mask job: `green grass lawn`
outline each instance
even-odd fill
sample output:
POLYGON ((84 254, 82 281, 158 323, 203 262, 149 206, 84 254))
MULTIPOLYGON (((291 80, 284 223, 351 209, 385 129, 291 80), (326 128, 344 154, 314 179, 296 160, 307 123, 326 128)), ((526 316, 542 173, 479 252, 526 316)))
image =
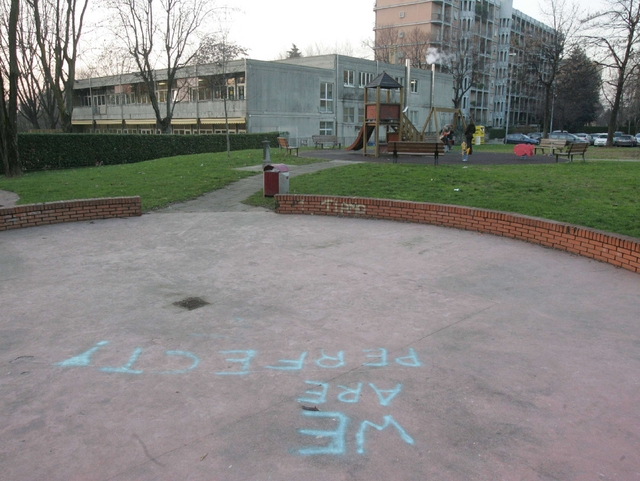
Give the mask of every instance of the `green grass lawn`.
MULTIPOLYGON (((0 189, 17 193, 20 197, 19 204, 25 204, 65 200, 120 196, 141 196, 143 210, 148 211, 174 202, 183 201, 223 187, 230 183, 259 173, 234 170, 236 168, 261 164, 263 155, 262 150, 233 151, 230 158, 224 153, 188 155, 130 164, 63 170, 25 173, 22 177, 9 179, 0 175, 0 189)), ((271 159, 273 163, 301 164, 318 162, 318 160, 286 156, 282 150, 271 149, 271 159)))
MULTIPOLYGON (((537 165, 467 166, 388 164, 357 164, 293 178, 290 183, 291 193, 338 195, 409 200, 470 206, 517 213, 561 221, 640 238, 640 162, 609 161, 605 162, 577 162, 537 165)), ((141 195, 144 211, 196 197, 257 173, 233 170, 234 168, 262 164, 262 150, 232 152, 230 160, 225 153, 189 155, 130 164, 67 170, 29 173, 14 179, 0 178, 0 189, 18 193, 22 204, 86 198, 141 195)), ((317 161, 284 155, 283 151, 272 149, 271 154, 272 163, 303 164, 317 161)), ((640 149, 609 148, 595 149, 603 159, 608 155, 635 155, 640 149)), ((260 191, 246 202, 251 204, 273 206, 273 199, 263 199, 260 191)), ((512 147, 501 145, 483 145, 476 150, 511 152, 512 147)))
MULTIPOLYGON (((585 156, 586 160, 617 160, 621 161, 628 160, 640 160, 640 147, 630 148, 632 147, 599 147, 589 146, 585 156)), ((474 151, 481 152, 512 153, 514 145, 496 144, 484 144, 479 146, 474 146, 474 151)), ((459 149, 459 145, 455 147, 459 149)))
MULTIPOLYGON (((568 163, 533 165, 474 166, 444 166, 397 164, 358 164, 337 169, 331 169, 290 179, 290 193, 370 197, 461 205, 523 214, 585 226, 640 238, 640 162, 574 162, 568 163)), ((266 206, 270 204, 257 194, 247 200, 248 203, 266 206)))

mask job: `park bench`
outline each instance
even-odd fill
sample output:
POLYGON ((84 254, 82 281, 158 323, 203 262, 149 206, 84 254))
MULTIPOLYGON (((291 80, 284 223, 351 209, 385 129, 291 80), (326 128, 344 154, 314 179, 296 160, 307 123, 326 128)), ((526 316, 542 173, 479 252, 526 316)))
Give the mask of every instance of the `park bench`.
POLYGON ((288 154, 291 155, 292 151, 294 151, 295 149, 296 155, 297 156, 298 156, 299 148, 297 147, 293 147, 289 146, 288 141, 286 138, 282 137, 278 137, 277 140, 278 140, 279 148, 281 148, 286 149, 288 154))
POLYGON ((562 151, 566 145, 566 140, 562 139, 541 139, 539 145, 535 146, 534 151, 534 155, 540 150, 544 156, 545 150, 549 151, 551 155, 555 154, 556 150, 562 151))
POLYGON ((585 155, 587 149, 590 144, 586 143, 573 143, 569 145, 566 151, 562 152, 553 152, 556 158, 556 162, 558 162, 559 156, 566 156, 571 163, 574 155, 581 155, 584 161, 586 162, 585 155))
POLYGON ((393 163, 397 163, 398 154, 429 155, 434 155, 434 165, 438 165, 438 159, 439 155, 444 153, 444 143, 437 141, 430 142, 410 141, 405 141, 401 142, 389 142, 388 146, 388 150, 392 150, 393 154, 393 163))
POLYGON ((321 149, 324 148, 324 144, 330 144, 334 149, 337 145, 338 148, 342 147, 338 140, 338 137, 333 135, 312 135, 312 139, 317 149, 319 145, 321 149))

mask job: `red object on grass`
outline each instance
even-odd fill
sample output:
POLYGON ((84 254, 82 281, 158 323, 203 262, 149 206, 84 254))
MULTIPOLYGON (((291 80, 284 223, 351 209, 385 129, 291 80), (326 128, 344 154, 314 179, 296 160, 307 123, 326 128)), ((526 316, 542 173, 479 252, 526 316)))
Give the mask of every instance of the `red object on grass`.
POLYGON ((534 146, 529 144, 518 144, 514 146, 514 154, 520 157, 531 156, 535 155, 534 154, 534 146))

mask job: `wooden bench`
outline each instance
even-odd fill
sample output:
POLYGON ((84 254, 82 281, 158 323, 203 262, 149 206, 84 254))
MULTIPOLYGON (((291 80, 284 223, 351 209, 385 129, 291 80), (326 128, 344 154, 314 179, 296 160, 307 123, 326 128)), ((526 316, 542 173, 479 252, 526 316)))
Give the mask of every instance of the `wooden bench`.
POLYGON ((314 143, 316 149, 319 146, 324 149, 324 144, 330 144, 334 149, 337 145, 338 148, 342 147, 338 140, 338 137, 333 135, 312 135, 312 140, 314 143))
POLYGON ((565 152, 553 152, 556 158, 556 162, 558 162, 559 156, 566 156, 571 163, 574 155, 581 155, 584 161, 586 162, 585 155, 587 149, 590 144, 586 143, 574 143, 570 144, 565 152))
POLYGON ((297 156, 298 156, 299 148, 297 147, 293 147, 289 146, 288 141, 286 138, 282 137, 278 137, 277 140, 278 140, 279 148, 281 148, 286 149, 288 154, 291 155, 292 151, 294 151, 295 149, 296 155, 297 156))
POLYGON ((405 141, 401 142, 388 142, 388 150, 393 150, 393 163, 397 163, 398 154, 429 155, 434 155, 434 165, 438 165, 438 159, 440 154, 444 154, 444 144, 439 141, 428 142, 412 141, 405 141))
POLYGON ((544 156, 546 150, 550 151, 550 155, 554 155, 556 150, 562 151, 566 145, 566 140, 560 139, 541 139, 539 145, 534 146, 534 155, 540 150, 544 156))

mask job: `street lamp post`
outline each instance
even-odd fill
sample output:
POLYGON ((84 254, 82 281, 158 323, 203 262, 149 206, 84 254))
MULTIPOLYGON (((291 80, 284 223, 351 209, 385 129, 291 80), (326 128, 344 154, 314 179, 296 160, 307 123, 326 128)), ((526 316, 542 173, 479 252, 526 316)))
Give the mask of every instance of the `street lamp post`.
MULTIPOLYGON (((505 141, 508 134, 509 127, 510 99, 511 94, 510 90, 511 90, 510 86, 511 82, 511 72, 510 63, 508 60, 507 68, 508 68, 507 91, 507 97, 506 118, 505 137, 505 141)), ((511 57, 515 57, 517 53, 509 53, 508 56, 511 57)))

